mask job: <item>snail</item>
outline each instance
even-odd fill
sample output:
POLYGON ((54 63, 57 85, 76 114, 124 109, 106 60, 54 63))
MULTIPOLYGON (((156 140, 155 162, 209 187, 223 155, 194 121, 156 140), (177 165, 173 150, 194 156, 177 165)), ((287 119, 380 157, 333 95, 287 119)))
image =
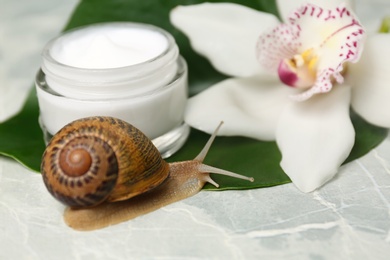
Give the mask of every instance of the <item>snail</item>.
POLYGON ((168 163, 162 159, 158 150, 153 144, 140 130, 124 121, 111 117, 90 117, 74 121, 65 126, 51 139, 42 156, 41 171, 46 188, 55 198, 67 206, 64 215, 64 220, 68 226, 78 230, 91 230, 101 228, 128 220, 150 212, 172 203, 194 195, 208 182, 218 187, 217 183, 212 180, 209 173, 221 174, 252 181, 252 178, 209 166, 202 163, 212 143, 221 124, 218 127, 198 156, 191 161, 168 163))

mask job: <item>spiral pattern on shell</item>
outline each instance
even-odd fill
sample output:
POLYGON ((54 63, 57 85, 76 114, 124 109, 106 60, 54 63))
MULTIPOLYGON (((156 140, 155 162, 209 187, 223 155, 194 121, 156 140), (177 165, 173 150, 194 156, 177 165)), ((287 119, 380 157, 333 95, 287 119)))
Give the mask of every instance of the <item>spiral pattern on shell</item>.
POLYGON ((110 117, 91 117, 74 121, 63 128, 52 138, 45 151, 42 158, 41 171, 45 185, 51 194, 61 202, 71 207, 88 207, 97 205, 105 201, 117 201, 127 199, 152 189, 161 184, 169 176, 169 166, 161 157, 158 151, 150 140, 139 130, 133 126, 121 120, 110 117))

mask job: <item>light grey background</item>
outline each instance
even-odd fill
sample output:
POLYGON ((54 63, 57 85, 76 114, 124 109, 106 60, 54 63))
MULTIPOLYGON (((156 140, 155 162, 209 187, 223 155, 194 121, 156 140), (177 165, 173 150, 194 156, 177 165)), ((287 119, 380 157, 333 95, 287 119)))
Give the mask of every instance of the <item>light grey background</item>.
MULTIPOLYGON (((0 259, 201 259, 370 259, 388 259, 390 252, 390 141, 388 137, 385 142, 366 156, 342 167, 338 176, 323 188, 310 194, 302 194, 291 184, 270 188, 246 191, 202 192, 196 196, 132 221, 94 232, 83 233, 71 230, 62 221, 63 207, 48 194, 39 175, 31 172, 7 158, 0 157, 0 259)), ((47 41, 59 33, 77 2, 73 0, 0 0, 0 119, 4 121, 19 110, 40 64, 40 50, 47 41)), ((390 0, 362 0, 356 2, 356 10, 367 29, 373 32, 379 25, 381 16, 390 14, 390 0)))

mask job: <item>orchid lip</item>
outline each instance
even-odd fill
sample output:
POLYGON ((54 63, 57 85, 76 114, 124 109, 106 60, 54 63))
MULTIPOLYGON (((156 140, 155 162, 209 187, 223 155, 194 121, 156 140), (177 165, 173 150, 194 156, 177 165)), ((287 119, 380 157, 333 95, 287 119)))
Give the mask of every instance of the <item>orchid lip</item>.
POLYGON ((282 60, 279 65, 278 70, 278 75, 281 82, 288 86, 292 87, 296 87, 296 83, 298 80, 297 74, 293 71, 290 68, 286 63, 285 60, 282 60))
POLYGON ((315 82, 315 75, 305 63, 300 62, 298 58, 294 57, 293 59, 285 59, 280 62, 278 69, 278 75, 281 82, 288 86, 296 88, 300 88, 305 89, 311 87, 315 82))

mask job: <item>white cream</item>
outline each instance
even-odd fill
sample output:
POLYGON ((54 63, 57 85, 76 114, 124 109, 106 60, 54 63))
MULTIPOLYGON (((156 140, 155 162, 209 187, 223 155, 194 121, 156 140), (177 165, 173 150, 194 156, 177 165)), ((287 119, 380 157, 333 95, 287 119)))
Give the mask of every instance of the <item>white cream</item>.
POLYGON ((159 32, 137 28, 129 28, 117 26, 93 26, 67 34, 57 40, 50 50, 51 56, 59 62, 72 67, 92 69, 102 69, 123 67, 141 63, 152 59, 160 55, 168 48, 168 42, 166 37, 159 32))
POLYGON ((167 155, 178 149, 183 143, 188 135, 188 127, 182 125, 187 97, 187 70, 185 62, 179 55, 178 48, 172 36, 160 29, 153 26, 130 23, 106 23, 81 28, 66 33, 48 43, 43 52, 43 61, 41 70, 38 74, 36 82, 38 99, 40 108, 40 119, 42 127, 48 136, 54 134, 69 122, 86 116, 113 116, 124 120, 136 126, 151 139, 157 139, 156 143, 160 144, 159 150, 167 155))

